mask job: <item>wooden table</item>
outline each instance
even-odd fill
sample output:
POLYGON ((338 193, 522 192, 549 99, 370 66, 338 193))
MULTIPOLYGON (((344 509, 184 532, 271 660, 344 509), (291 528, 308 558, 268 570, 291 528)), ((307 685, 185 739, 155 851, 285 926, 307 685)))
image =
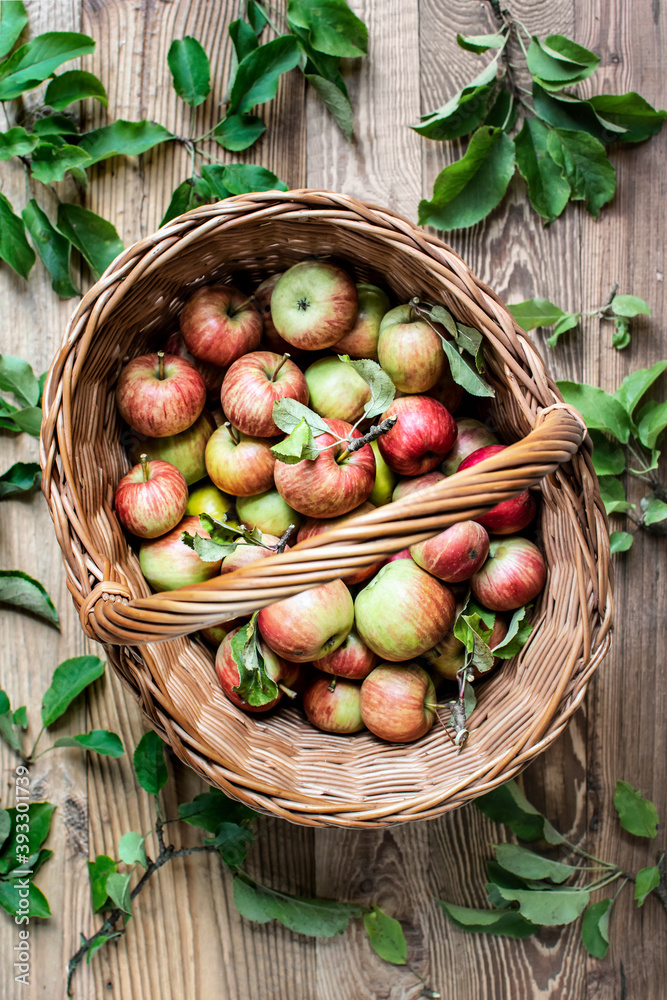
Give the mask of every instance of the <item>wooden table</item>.
MULTIPOLYGON (((491 843, 506 835, 470 807, 436 820, 375 832, 316 831, 261 818, 251 863, 254 873, 279 890, 380 904, 404 923, 412 966, 447 1000, 656 999, 665 995, 666 914, 653 898, 638 913, 627 892, 612 917, 610 957, 601 962, 586 956, 576 927, 548 930, 524 941, 469 936, 452 928, 434 901, 438 896, 467 905, 484 905, 484 861, 491 843)), ((266 106, 270 130, 249 156, 294 186, 325 187, 383 203, 415 220, 419 197, 430 194, 438 170, 462 153, 458 144, 427 143, 408 128, 420 112, 440 105, 479 70, 475 57, 456 47, 455 32, 482 33, 492 24, 487 6, 465 0, 356 0, 354 7, 370 26, 371 54, 346 75, 356 113, 356 138, 349 146, 297 72, 283 80, 277 100, 266 106)), ((198 856, 168 865, 140 896, 125 940, 103 949, 75 979, 75 996, 121 1000, 211 1000, 218 997, 293 1000, 405 1000, 419 996, 420 986, 410 971, 385 964, 373 954, 358 923, 339 939, 317 941, 296 936, 277 924, 254 925, 241 920, 230 898, 230 880, 214 857, 198 856)), ((514 181, 505 207, 474 229, 451 234, 451 242, 483 280, 512 302, 540 294, 568 309, 592 309, 605 301, 614 282, 649 301, 654 317, 637 325, 631 348, 621 354, 611 348, 610 330, 592 321, 552 353, 536 334, 553 372, 614 390, 627 372, 665 356, 663 254, 665 243, 665 134, 647 143, 613 152, 620 190, 597 224, 577 205, 547 229, 528 208, 524 186, 514 181)), ((589 691, 587 703, 563 737, 525 773, 527 793, 571 839, 585 837, 594 853, 636 868, 654 863, 654 845, 621 834, 611 805, 615 780, 624 777, 653 799, 666 820, 665 754, 667 609, 664 541, 638 537, 631 552, 616 559, 616 638, 589 691)), ((214 97, 196 112, 198 134, 215 124, 230 56, 226 28, 240 4, 200 0, 31 0, 30 31, 83 30, 98 40, 97 52, 85 62, 107 85, 113 117, 156 119, 178 133, 188 133, 188 113, 170 86, 166 55, 170 40, 192 33, 213 57, 214 97)), ((121 762, 66 750, 43 757, 33 770, 33 795, 58 803, 49 845, 56 855, 39 876, 55 915, 33 933, 33 985, 20 996, 61 998, 65 962, 78 945, 78 932, 94 929, 85 860, 101 852, 114 855, 120 834, 152 827, 147 796, 137 791, 128 754, 121 762)), ((25 569, 46 584, 62 615, 61 634, 29 617, 2 609, 1 679, 15 706, 27 702, 33 734, 38 728, 40 697, 57 662, 88 649, 69 599, 60 555, 43 498, 37 495, 2 504, 2 567, 25 569)), ((610 92, 637 90, 657 107, 664 98, 663 71, 667 9, 657 0, 514 0, 512 11, 537 33, 564 32, 602 54, 594 87, 610 92)), ((116 158, 93 169, 87 205, 115 222, 127 245, 157 228, 173 188, 187 175, 186 152, 170 147, 155 150, 139 160, 116 158)), ((0 266, 2 350, 29 358, 38 373, 48 367, 73 303, 57 301, 38 262, 28 283, 0 266)), ((138 709, 110 674, 53 735, 110 727, 133 749, 145 728, 138 709)), ((167 796, 169 811, 202 789, 198 778, 177 766, 167 796)), ((3 466, 36 457, 35 439, 2 435, 3 466)), ((20 995, 8 971, 16 927, 2 918, 2 997, 20 995)), ((2 164, 2 191, 20 206, 25 201, 23 173, 2 164)), ((13 759, 2 747, 3 805, 10 805, 13 759)), ((86 128, 105 123, 104 110, 88 106, 86 128)), ((199 842, 198 831, 173 829, 187 843, 199 842)))

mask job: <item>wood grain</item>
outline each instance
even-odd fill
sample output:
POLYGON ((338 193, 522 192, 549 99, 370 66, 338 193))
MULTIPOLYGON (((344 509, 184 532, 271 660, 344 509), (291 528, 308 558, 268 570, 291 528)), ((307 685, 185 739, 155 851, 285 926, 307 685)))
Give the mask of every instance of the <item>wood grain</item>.
MULTIPOLYGON (((309 831, 270 819, 258 820, 251 873, 279 890, 378 904, 404 922, 412 968, 446 1000, 617 1000, 664 995, 665 914, 653 899, 638 914, 626 888, 613 916, 611 958, 599 963, 582 952, 576 928, 546 931, 523 942, 466 935, 452 928, 433 900, 438 897, 469 905, 484 905, 484 860, 506 834, 471 807, 438 820, 380 832, 309 831)), ((424 141, 407 127, 479 72, 480 59, 456 46, 455 32, 483 33, 493 25, 489 6, 458 0, 354 0, 352 6, 370 26, 370 58, 347 63, 345 74, 355 109, 355 138, 351 147, 296 72, 282 81, 277 100, 264 107, 270 129, 247 158, 272 169, 291 186, 323 186, 386 204, 412 218, 438 172, 462 153, 462 144, 424 141)), ((422 983, 410 969, 388 966, 373 953, 358 922, 342 937, 314 942, 273 924, 249 925, 234 910, 230 882, 215 858, 193 856, 165 867, 141 896, 125 940, 104 949, 76 975, 75 996, 84 1000, 166 1000, 258 997, 279 1000, 414 1000, 422 983)), ((546 229, 530 210, 521 183, 513 181, 507 203, 477 227, 447 237, 478 274, 510 302, 540 294, 568 309, 592 309, 605 299, 613 282, 649 300, 655 317, 638 323, 631 347, 621 355, 610 348, 611 330, 592 320, 550 354, 540 331, 535 336, 554 373, 614 389, 628 371, 667 355, 664 331, 665 137, 611 154, 619 175, 619 193, 596 224, 578 205, 546 229)), ((527 794, 569 836, 635 870, 654 861, 654 846, 620 833, 611 801, 617 777, 635 783, 667 815, 664 774, 667 686, 663 662, 666 640, 665 541, 637 539, 633 551, 617 560, 615 646, 594 681, 587 705, 560 740, 525 773, 527 794)), ((119 836, 128 829, 149 830, 153 807, 134 782, 129 754, 145 729, 139 713, 114 676, 107 676, 53 732, 53 737, 100 726, 119 732, 129 752, 122 761, 83 757, 71 749, 43 757, 33 771, 33 795, 59 804, 49 844, 57 854, 37 879, 51 901, 55 918, 36 927, 32 987, 20 993, 4 968, 16 937, 13 923, 0 920, 1 998, 61 997, 65 960, 99 921, 90 912, 86 857, 115 852, 119 836)), ((228 23, 239 14, 240 3, 198 0, 31 0, 29 31, 84 30, 98 40, 97 52, 85 62, 108 85, 110 117, 157 119, 179 135, 202 134, 218 120, 229 58, 228 23), (212 59, 213 96, 192 115, 171 89, 165 57, 171 40, 187 34, 200 38, 212 59)), ((41 696, 58 661, 88 650, 66 591, 58 547, 41 496, 4 503, 0 522, 1 566, 23 568, 45 583, 61 611, 62 632, 2 608, 1 681, 15 705, 28 703, 32 733, 37 731, 41 696)), ((514 0, 511 9, 535 33, 565 32, 601 53, 601 69, 586 87, 613 92, 636 89, 657 106, 661 100, 667 14, 660 2, 631 4, 626 0, 514 0)), ((157 228, 173 189, 190 171, 186 151, 170 144, 137 159, 114 158, 93 170, 86 205, 114 222, 127 244, 157 228)), ((27 283, 0 266, 1 349, 28 357, 40 372, 50 361, 73 303, 57 302, 39 262, 27 283)), ((167 813, 203 789, 199 779, 172 761, 173 778, 164 793, 167 813)), ((3 466, 36 456, 35 440, 0 432, 3 466)), ((2 191, 18 206, 24 203, 23 171, 3 164, 2 191)), ((1 804, 12 804, 12 756, 0 746, 1 804)), ((200 843, 200 831, 177 824, 168 828, 176 845, 200 843)), ((105 110, 88 101, 84 121, 90 128, 107 122, 105 110)))

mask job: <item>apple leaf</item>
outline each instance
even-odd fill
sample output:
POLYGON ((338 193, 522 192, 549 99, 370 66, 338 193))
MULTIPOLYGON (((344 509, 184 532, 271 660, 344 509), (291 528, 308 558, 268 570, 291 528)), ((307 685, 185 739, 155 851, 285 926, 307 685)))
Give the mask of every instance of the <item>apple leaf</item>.
POLYGON ((524 879, 535 880, 549 879, 553 882, 562 883, 574 875, 578 871, 576 867, 544 857, 519 845, 505 843, 494 845, 497 860, 503 869, 524 879))
POLYGON ((179 804, 178 811, 179 819, 191 825, 199 827, 213 834, 217 831, 222 823, 248 823, 256 817, 256 813, 243 804, 230 799, 216 787, 210 786, 208 792, 198 794, 192 801, 179 804))
POLYGON ((617 780, 613 801, 618 814, 620 823, 623 829, 636 836, 655 838, 659 821, 657 811, 654 803, 644 797, 626 781, 617 780))
POLYGON ((57 111, 61 111, 73 103, 89 98, 94 98, 107 107, 108 103, 107 95, 104 87, 100 80, 91 73, 79 70, 69 70, 51 79, 44 96, 44 103, 57 111))
POLYGON ((616 295, 610 305, 611 311, 617 316, 627 318, 631 318, 641 314, 648 315, 652 315, 652 311, 646 302, 637 296, 631 295, 616 295))
POLYGON ((187 36, 181 40, 176 39, 172 42, 167 55, 167 61, 172 75, 174 88, 179 97, 192 107, 200 105, 207 97, 211 89, 210 76, 210 64, 207 54, 197 39, 191 36, 187 36))
POLYGON ((261 531, 255 527, 249 529, 244 526, 236 527, 223 521, 218 521, 205 512, 200 517, 200 524, 210 537, 206 538, 197 534, 182 533, 181 540, 196 552, 203 561, 212 562, 217 562, 226 556, 234 552, 238 544, 244 541, 248 544, 260 545, 266 548, 271 548, 263 544, 261 531))
POLYGON ((47 216, 39 206, 35 199, 31 199, 22 212, 22 217, 30 235, 35 248, 51 277, 51 286, 54 292, 62 298, 72 298, 79 294, 70 277, 71 242, 57 231, 47 216))
POLYGON ((27 278, 36 258, 33 250, 26 239, 24 221, 14 212, 11 204, 4 194, 0 193, 0 259, 5 260, 22 278, 27 278))
POLYGON ((469 663, 484 672, 490 670, 493 666, 493 657, 488 644, 493 630, 486 627, 482 619, 477 613, 467 614, 465 608, 457 618, 453 628, 453 635, 462 642, 470 656, 469 663))
POLYGON ((533 935, 539 930, 539 926, 527 920, 514 909, 478 909, 455 905, 442 900, 438 900, 439 905, 452 923, 458 928, 475 933, 482 933, 519 938, 523 938, 533 935))
POLYGON ((562 843, 563 838, 544 816, 528 801, 515 781, 511 780, 501 786, 477 798, 474 803, 477 808, 492 821, 507 824, 521 840, 531 841, 542 839, 553 845, 562 843))
POLYGON ((228 150, 236 152, 244 150, 250 147, 259 139, 266 129, 266 125, 262 119, 255 115, 249 114, 233 114, 225 117, 215 128, 213 134, 219 145, 228 150))
POLYGON ((498 645, 492 648, 493 655, 503 659, 509 659, 518 653, 527 642, 533 630, 533 626, 525 620, 528 606, 524 606, 515 611, 509 625, 507 635, 498 645))
POLYGON ((647 897, 660 883, 660 870, 658 866, 652 866, 641 869, 636 876, 634 897, 637 902, 637 906, 641 907, 647 897))
POLYGON ((251 881, 246 874, 236 875, 233 882, 234 901, 239 912, 245 919, 261 923, 266 923, 274 918, 294 932, 314 937, 331 937, 344 933, 351 919, 363 915, 366 908, 356 904, 350 904, 324 899, 298 897, 281 893, 251 881))
POLYGON ((371 397, 364 410, 364 417, 369 418, 383 413, 393 401, 396 392, 396 388, 392 380, 377 363, 369 359, 352 360, 348 354, 338 356, 340 361, 351 366, 369 386, 371 391, 371 397))
POLYGON ((371 945, 374 950, 382 959, 396 965, 405 965, 407 960, 407 943, 400 922, 383 912, 377 905, 373 905, 371 911, 364 915, 364 925, 371 945))
POLYGON ((106 889, 109 896, 118 908, 127 914, 132 914, 132 903, 129 882, 130 884, 131 873, 124 873, 112 872, 107 876, 106 885, 106 889))
POLYGON ((275 681, 268 675, 260 646, 257 625, 258 612, 255 612, 248 624, 239 629, 231 640, 231 651, 239 673, 239 684, 232 689, 251 706, 258 707, 265 705, 278 697, 279 691, 275 681))
POLYGON ((133 764, 138 783, 149 794, 157 796, 168 780, 168 773, 164 753, 165 745, 159 735, 153 730, 148 730, 142 737, 136 747, 133 757, 133 764))
POLYGON ((184 532, 181 536, 181 540, 189 547, 194 550, 201 560, 205 562, 218 563, 224 558, 234 552, 239 542, 235 541, 227 544, 223 544, 195 533, 191 534, 184 532))
POLYGON ((299 48, 295 36, 287 34, 281 36, 254 49, 239 64, 230 93, 230 112, 245 114, 257 105, 269 101, 276 96, 279 78, 282 74, 296 67, 299 61, 299 48))
POLYGON ((323 418, 303 404, 296 400, 285 398, 274 403, 272 414, 273 420, 280 429, 287 434, 291 433, 304 418, 314 436, 330 432, 323 418))
POLYGON ((9 54, 17 41, 23 29, 28 24, 28 16, 22 0, 5 0, 0 6, 0 58, 3 58, 9 54))
POLYGON ((625 531, 614 531, 610 533, 610 550, 611 554, 627 551, 630 549, 633 543, 633 535, 625 531))
POLYGON ((63 715, 73 700, 87 687, 105 673, 105 661, 94 655, 84 655, 65 660, 55 668, 50 686, 44 694, 42 702, 42 723, 46 728, 63 715))
POLYGON ((0 602, 14 605, 24 610, 31 612, 59 629, 59 619, 57 611, 51 599, 40 582, 21 571, 10 571, 0 570, 0 602))
POLYGON ((97 855, 95 862, 87 861, 88 872, 90 881, 93 911, 97 913, 106 907, 108 896, 106 889, 106 883, 108 875, 116 871, 116 861, 105 855, 97 855))
POLYGON ((16 126, 4 133, 0 133, 0 161, 10 160, 13 156, 25 156, 32 152, 39 140, 37 136, 29 133, 22 127, 16 126))
POLYGON ((105 756, 110 756, 116 758, 123 756, 124 752, 123 745, 118 735, 107 730, 96 729, 84 734, 71 737, 65 736, 58 739, 54 742, 53 747, 68 747, 81 748, 95 752, 105 756))
POLYGON ((145 846, 145 837, 135 831, 129 831, 121 836, 118 846, 118 854, 119 860, 128 865, 140 864, 143 868, 147 868, 147 860, 145 846))
POLYGON ((248 826, 230 822, 222 822, 218 826, 213 837, 204 839, 204 845, 212 846, 217 848, 225 864, 231 868, 238 870, 245 860, 248 852, 254 841, 254 834, 248 826))
POLYGON ((315 445, 312 430, 304 417, 289 435, 277 444, 271 447, 272 452, 278 460, 290 465, 296 464, 304 460, 314 461, 319 455, 319 450, 315 445))
POLYGON ((600 960, 606 956, 609 946, 608 928, 610 911, 614 901, 612 898, 605 898, 589 906, 584 914, 581 927, 581 937, 582 943, 588 952, 600 960))

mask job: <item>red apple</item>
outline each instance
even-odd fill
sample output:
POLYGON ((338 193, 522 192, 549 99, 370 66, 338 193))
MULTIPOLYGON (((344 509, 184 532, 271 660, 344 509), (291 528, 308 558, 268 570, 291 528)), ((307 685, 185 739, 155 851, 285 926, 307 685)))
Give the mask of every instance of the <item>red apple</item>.
MULTIPOLYGON (((297 543, 333 529, 353 518, 374 510, 374 505, 366 501, 356 508, 343 515, 331 518, 307 518, 302 524, 297 536, 297 543)), ((375 574, 383 564, 383 559, 354 573, 343 577, 347 586, 351 586, 363 582, 375 574)))
POLYGON ((416 663, 380 663, 362 683, 360 705, 362 719, 367 728, 379 738, 396 743, 411 742, 425 735, 432 727, 435 720, 437 703, 434 685, 427 672, 416 663))
POLYGON ((223 558, 221 568, 221 575, 234 571, 246 565, 274 554, 269 548, 264 547, 278 544, 279 540, 276 536, 269 534, 262 534, 262 540, 265 545, 257 545, 243 541, 238 544, 236 550, 223 558))
POLYGON ((395 501, 433 485, 443 480, 447 477, 438 470, 434 470, 423 475, 401 479, 394 489, 391 500, 395 501))
POLYGON ((116 512, 123 526, 135 535, 145 538, 155 538, 175 527, 184 515, 188 500, 188 490, 184 477, 176 467, 167 462, 157 460, 149 463, 143 454, 140 464, 135 466, 121 479, 116 490, 114 503, 116 512))
POLYGON ((371 284, 361 283, 356 285, 358 296, 358 310, 356 322, 352 328, 333 348, 337 354, 346 354, 355 359, 367 358, 377 360, 377 345, 381 320, 390 308, 389 299, 383 290, 371 284))
POLYGON ((271 299, 274 288, 283 272, 272 275, 263 281, 254 292, 254 300, 263 320, 263 334, 262 341, 270 351, 282 355, 287 352, 293 359, 301 356, 304 352, 293 345, 288 344, 277 332, 271 314, 271 299))
POLYGON ((398 418, 396 425, 379 439, 379 449, 386 462, 395 472, 405 476, 417 476, 435 469, 452 447, 456 438, 456 423, 447 409, 440 403, 430 397, 413 395, 397 398, 382 415, 381 421, 395 414, 398 418))
POLYGON ((355 619, 359 635, 366 645, 384 659, 396 662, 416 657, 436 644, 453 626, 455 611, 455 599, 448 588, 416 565, 412 559, 399 559, 386 564, 357 596, 355 603, 355 619))
POLYGON ((463 387, 454 381, 447 361, 440 381, 433 388, 429 390, 428 395, 442 403, 448 410, 452 414, 456 411, 461 403, 464 392, 463 387))
POLYGON ((473 418, 464 418, 457 421, 457 436, 453 447, 443 463, 442 468, 443 473, 448 476, 454 474, 458 469, 462 461, 475 451, 488 445, 497 444, 498 440, 495 434, 484 424, 473 418))
POLYGON ((165 352, 179 357, 189 362, 200 374, 205 384, 208 396, 212 397, 217 401, 225 372, 223 368, 208 363, 198 359, 188 350, 181 332, 174 332, 167 340, 164 348, 165 352))
MULTIPOLYGON (((458 671, 465 665, 465 645, 454 636, 453 632, 449 632, 434 648, 425 652, 422 656, 436 676, 436 684, 443 680, 456 681, 458 671)), ((504 639, 508 630, 505 620, 497 613, 488 646, 492 649, 504 639)), ((475 667, 471 668, 476 680, 488 675, 489 671, 481 672, 475 667)), ((494 660, 494 666, 499 662, 497 656, 494 660)))
POLYGON ((292 663, 288 663, 273 652, 260 638, 259 647, 265 662, 266 673, 279 687, 278 695, 272 700, 261 706, 252 706, 233 689, 241 683, 238 667, 234 659, 230 642, 239 630, 235 628, 226 635, 220 645, 216 655, 215 668, 222 687, 228 698, 238 707, 249 713, 261 713, 270 710, 281 700, 285 688, 288 692, 299 671, 299 667, 292 663))
POLYGON ((192 485, 206 476, 205 454, 206 445, 216 426, 214 419, 208 411, 204 410, 196 422, 186 430, 178 434, 161 438, 147 438, 144 434, 130 442, 129 450, 133 460, 137 461, 141 453, 146 453, 149 460, 160 459, 169 462, 181 471, 188 485, 192 485))
POLYGON ((410 547, 410 553, 416 564, 442 581, 449 583, 459 583, 470 579, 483 565, 487 557, 489 549, 489 538, 485 528, 475 521, 469 520, 456 523, 444 531, 423 542, 417 543, 410 547))
POLYGON ((378 657, 361 640, 356 630, 352 628, 345 640, 334 652, 328 654, 317 661, 317 668, 327 673, 353 680, 363 680, 378 663, 378 657))
POLYGON ((262 331, 262 320, 259 312, 250 298, 232 286, 221 284, 199 288, 187 301, 180 315, 180 326, 187 348, 200 360, 225 368, 244 354, 256 349, 260 342, 262 331))
POLYGON ((303 697, 303 706, 309 721, 318 728, 324 731, 340 734, 356 733, 365 727, 360 715, 360 685, 352 681, 324 674, 317 674, 306 686, 303 697))
POLYGON ((446 359, 440 337, 425 320, 419 317, 408 303, 398 306, 386 313, 381 322, 378 343, 378 360, 382 368, 391 378, 397 389, 407 393, 423 393, 435 386, 440 379, 446 367, 446 359))
POLYGON ((292 465, 277 461, 275 465, 275 482, 278 492, 289 505, 307 517, 324 518, 335 517, 353 510, 366 500, 373 489, 375 478, 375 459, 370 445, 365 445, 356 451, 348 453, 344 443, 339 443, 334 435, 341 438, 362 437, 359 432, 343 421, 328 419, 324 421, 333 433, 322 434, 315 438, 315 444, 321 451, 315 460, 304 460, 292 465))
POLYGON ((323 417, 342 420, 353 424, 362 416, 371 396, 370 387, 352 367, 336 357, 322 357, 309 366, 304 373, 310 396, 310 408, 323 417))
POLYGON ((356 287, 350 275, 335 265, 323 261, 305 260, 291 267, 280 277, 273 291, 271 301, 271 313, 277 333, 290 344, 305 350, 317 350, 332 346, 351 330, 356 320, 358 307, 358 296, 356 287))
POLYGON ((411 553, 409 548, 405 548, 387 558, 387 563, 389 563, 397 560, 406 559, 411 559, 411 553))
MULTIPOLYGON (((533 519, 536 513, 537 506, 534 498, 527 490, 515 497, 501 503, 476 519, 481 524, 492 534, 510 535, 525 528, 533 519)), ((497 444, 480 448, 468 455, 460 464, 458 471, 474 466, 485 459, 505 450, 506 446, 497 444)))
POLYGON ((217 428, 207 443, 205 455, 206 469, 213 483, 221 490, 237 497, 254 495, 267 491, 273 484, 273 474, 275 458, 270 450, 271 440, 248 436, 236 430, 227 423, 217 428))
POLYGON ((208 533, 202 528, 198 516, 185 516, 175 528, 158 538, 144 541, 141 546, 139 555, 141 568, 144 576, 156 592, 167 591, 205 581, 220 574, 220 562, 207 562, 202 560, 195 551, 186 545, 181 536, 185 532, 209 538, 208 533))
POLYGON ((287 355, 282 356, 266 351, 256 351, 240 358, 232 364, 225 375, 220 394, 222 408, 228 420, 243 433, 256 437, 274 437, 282 433, 273 420, 272 413, 274 402, 284 398, 294 399, 307 406, 309 399, 308 386, 303 374, 287 355))
POLYGON ((354 606, 349 590, 340 579, 303 592, 264 608, 259 612, 258 623, 262 636, 276 653, 291 662, 303 662, 314 661, 338 648, 351 629, 354 619, 354 606))
POLYGON ((471 584, 473 593, 478 601, 490 609, 496 611, 512 610, 521 607, 534 599, 543 588, 546 580, 546 567, 544 559, 538 547, 527 539, 517 536, 491 540, 488 559, 480 571, 472 577, 471 584))
POLYGON ((160 438, 177 434, 191 427, 200 415, 206 402, 206 389, 202 377, 191 364, 178 357, 158 352, 137 357, 126 364, 122 370, 116 388, 116 401, 121 417, 135 430, 150 437, 160 438))

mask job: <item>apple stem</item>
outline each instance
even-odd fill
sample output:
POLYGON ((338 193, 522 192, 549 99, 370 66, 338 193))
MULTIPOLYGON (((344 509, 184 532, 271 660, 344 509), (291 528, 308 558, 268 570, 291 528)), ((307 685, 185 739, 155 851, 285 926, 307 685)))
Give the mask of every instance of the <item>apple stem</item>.
POLYGON ((273 549, 276 554, 282 554, 284 551, 290 537, 295 530, 295 524, 290 524, 273 549))
POLYGON ((255 300, 255 295, 251 295, 237 306, 231 306, 228 314, 231 318, 244 308, 255 300))
POLYGON ((158 359, 158 376, 159 380, 164 380, 165 375, 164 368, 164 351, 157 351, 158 359))
POLYGON ((329 685, 328 686, 328 691, 332 692, 333 693, 335 691, 337 678, 336 676, 333 676, 331 681, 329 685))
POLYGON ((369 429, 366 434, 358 438, 354 438, 348 439, 344 451, 337 458, 337 463, 341 464, 350 454, 355 452, 371 442, 382 436, 394 427, 398 419, 398 415, 393 415, 380 422, 378 425, 372 425, 369 429))
POLYGON ((145 453, 140 455, 140 462, 142 470, 143 481, 146 482, 149 480, 149 472, 147 456, 145 453))
POLYGON ((269 381, 274 381, 278 373, 285 363, 290 357, 290 353, 285 353, 282 357, 280 361, 274 371, 269 381))
POLYGON ((233 426, 228 420, 224 425, 228 430, 230 435, 235 443, 236 444, 240 444, 240 434, 233 426))
POLYGON ((292 689, 281 683, 278 683, 277 688, 284 694, 292 700, 294 700, 297 696, 297 692, 292 689))

